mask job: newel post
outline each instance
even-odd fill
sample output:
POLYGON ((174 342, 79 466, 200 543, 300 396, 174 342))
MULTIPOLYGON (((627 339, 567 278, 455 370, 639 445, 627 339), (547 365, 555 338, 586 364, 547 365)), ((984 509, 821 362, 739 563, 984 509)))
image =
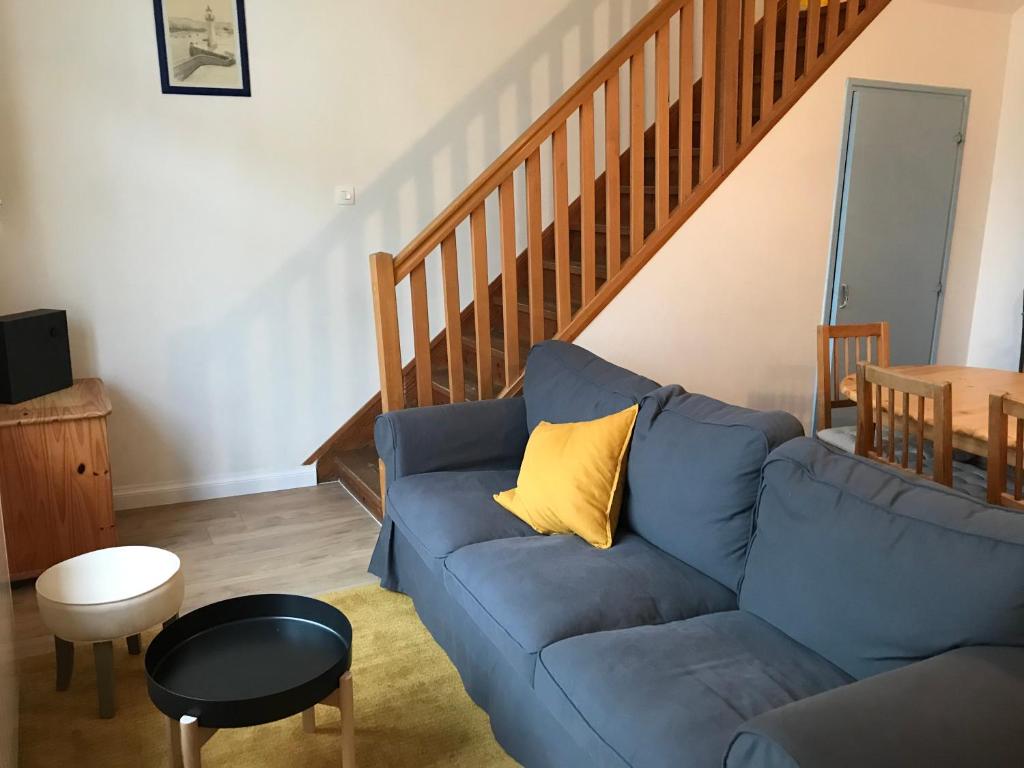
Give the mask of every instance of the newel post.
POLYGON ((402 409, 404 405, 400 340, 397 309, 395 277, 393 257, 387 253, 379 252, 371 255, 370 264, 382 402, 384 412, 402 409))
MULTIPOLYGON (((395 274, 393 257, 389 253, 377 252, 370 257, 370 266, 381 390, 382 410, 386 412, 405 408, 400 337, 398 323, 395 274)), ((379 466, 382 516, 386 511, 386 473, 383 461, 379 461, 379 466)))

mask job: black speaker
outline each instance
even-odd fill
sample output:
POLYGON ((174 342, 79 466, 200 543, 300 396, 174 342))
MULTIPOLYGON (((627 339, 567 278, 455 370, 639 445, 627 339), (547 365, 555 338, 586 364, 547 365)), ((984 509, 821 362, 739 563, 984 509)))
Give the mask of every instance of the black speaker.
POLYGON ((66 388, 73 385, 66 311, 39 309, 0 317, 0 403, 14 404, 66 388))

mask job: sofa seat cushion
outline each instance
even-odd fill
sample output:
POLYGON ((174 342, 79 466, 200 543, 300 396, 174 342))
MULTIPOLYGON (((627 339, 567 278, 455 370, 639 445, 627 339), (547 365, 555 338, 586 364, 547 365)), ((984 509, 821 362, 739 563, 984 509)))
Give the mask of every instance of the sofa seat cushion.
POLYGON ((753 615, 735 610, 657 626, 647 626, 575 637, 547 647, 540 654, 534 690, 576 741, 593 756, 595 765, 681 768, 720 765, 734 731, 749 718, 852 681, 844 672, 753 615))
POLYGON ((490 540, 537 535, 529 526, 494 502, 492 495, 515 485, 518 471, 510 470, 488 470, 437 472, 402 477, 388 488, 387 512, 424 556, 442 559, 461 547, 490 540))
POLYGON ((734 593, 687 565, 658 550, 638 536, 630 533, 619 538, 609 550, 596 549, 574 535, 496 540, 461 548, 443 561, 446 588, 513 665, 532 683, 537 653, 547 645, 575 635, 647 624, 658 624, 736 607, 734 593))

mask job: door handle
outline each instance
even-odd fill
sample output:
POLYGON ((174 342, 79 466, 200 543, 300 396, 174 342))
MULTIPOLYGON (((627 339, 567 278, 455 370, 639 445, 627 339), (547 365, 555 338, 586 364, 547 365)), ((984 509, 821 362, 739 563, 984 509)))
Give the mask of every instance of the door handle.
POLYGON ((843 310, 847 306, 849 298, 849 289, 847 284, 844 283, 840 285, 839 299, 839 303, 838 308, 843 310))

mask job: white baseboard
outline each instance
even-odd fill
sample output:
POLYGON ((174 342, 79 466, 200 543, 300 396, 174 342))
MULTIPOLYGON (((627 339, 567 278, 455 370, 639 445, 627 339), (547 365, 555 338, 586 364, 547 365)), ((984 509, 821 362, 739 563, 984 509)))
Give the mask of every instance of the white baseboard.
POLYGON ((313 486, 317 483, 315 466, 303 466, 296 469, 268 473, 239 475, 201 481, 180 483, 146 484, 115 487, 113 494, 114 510, 124 510, 186 502, 313 486))

